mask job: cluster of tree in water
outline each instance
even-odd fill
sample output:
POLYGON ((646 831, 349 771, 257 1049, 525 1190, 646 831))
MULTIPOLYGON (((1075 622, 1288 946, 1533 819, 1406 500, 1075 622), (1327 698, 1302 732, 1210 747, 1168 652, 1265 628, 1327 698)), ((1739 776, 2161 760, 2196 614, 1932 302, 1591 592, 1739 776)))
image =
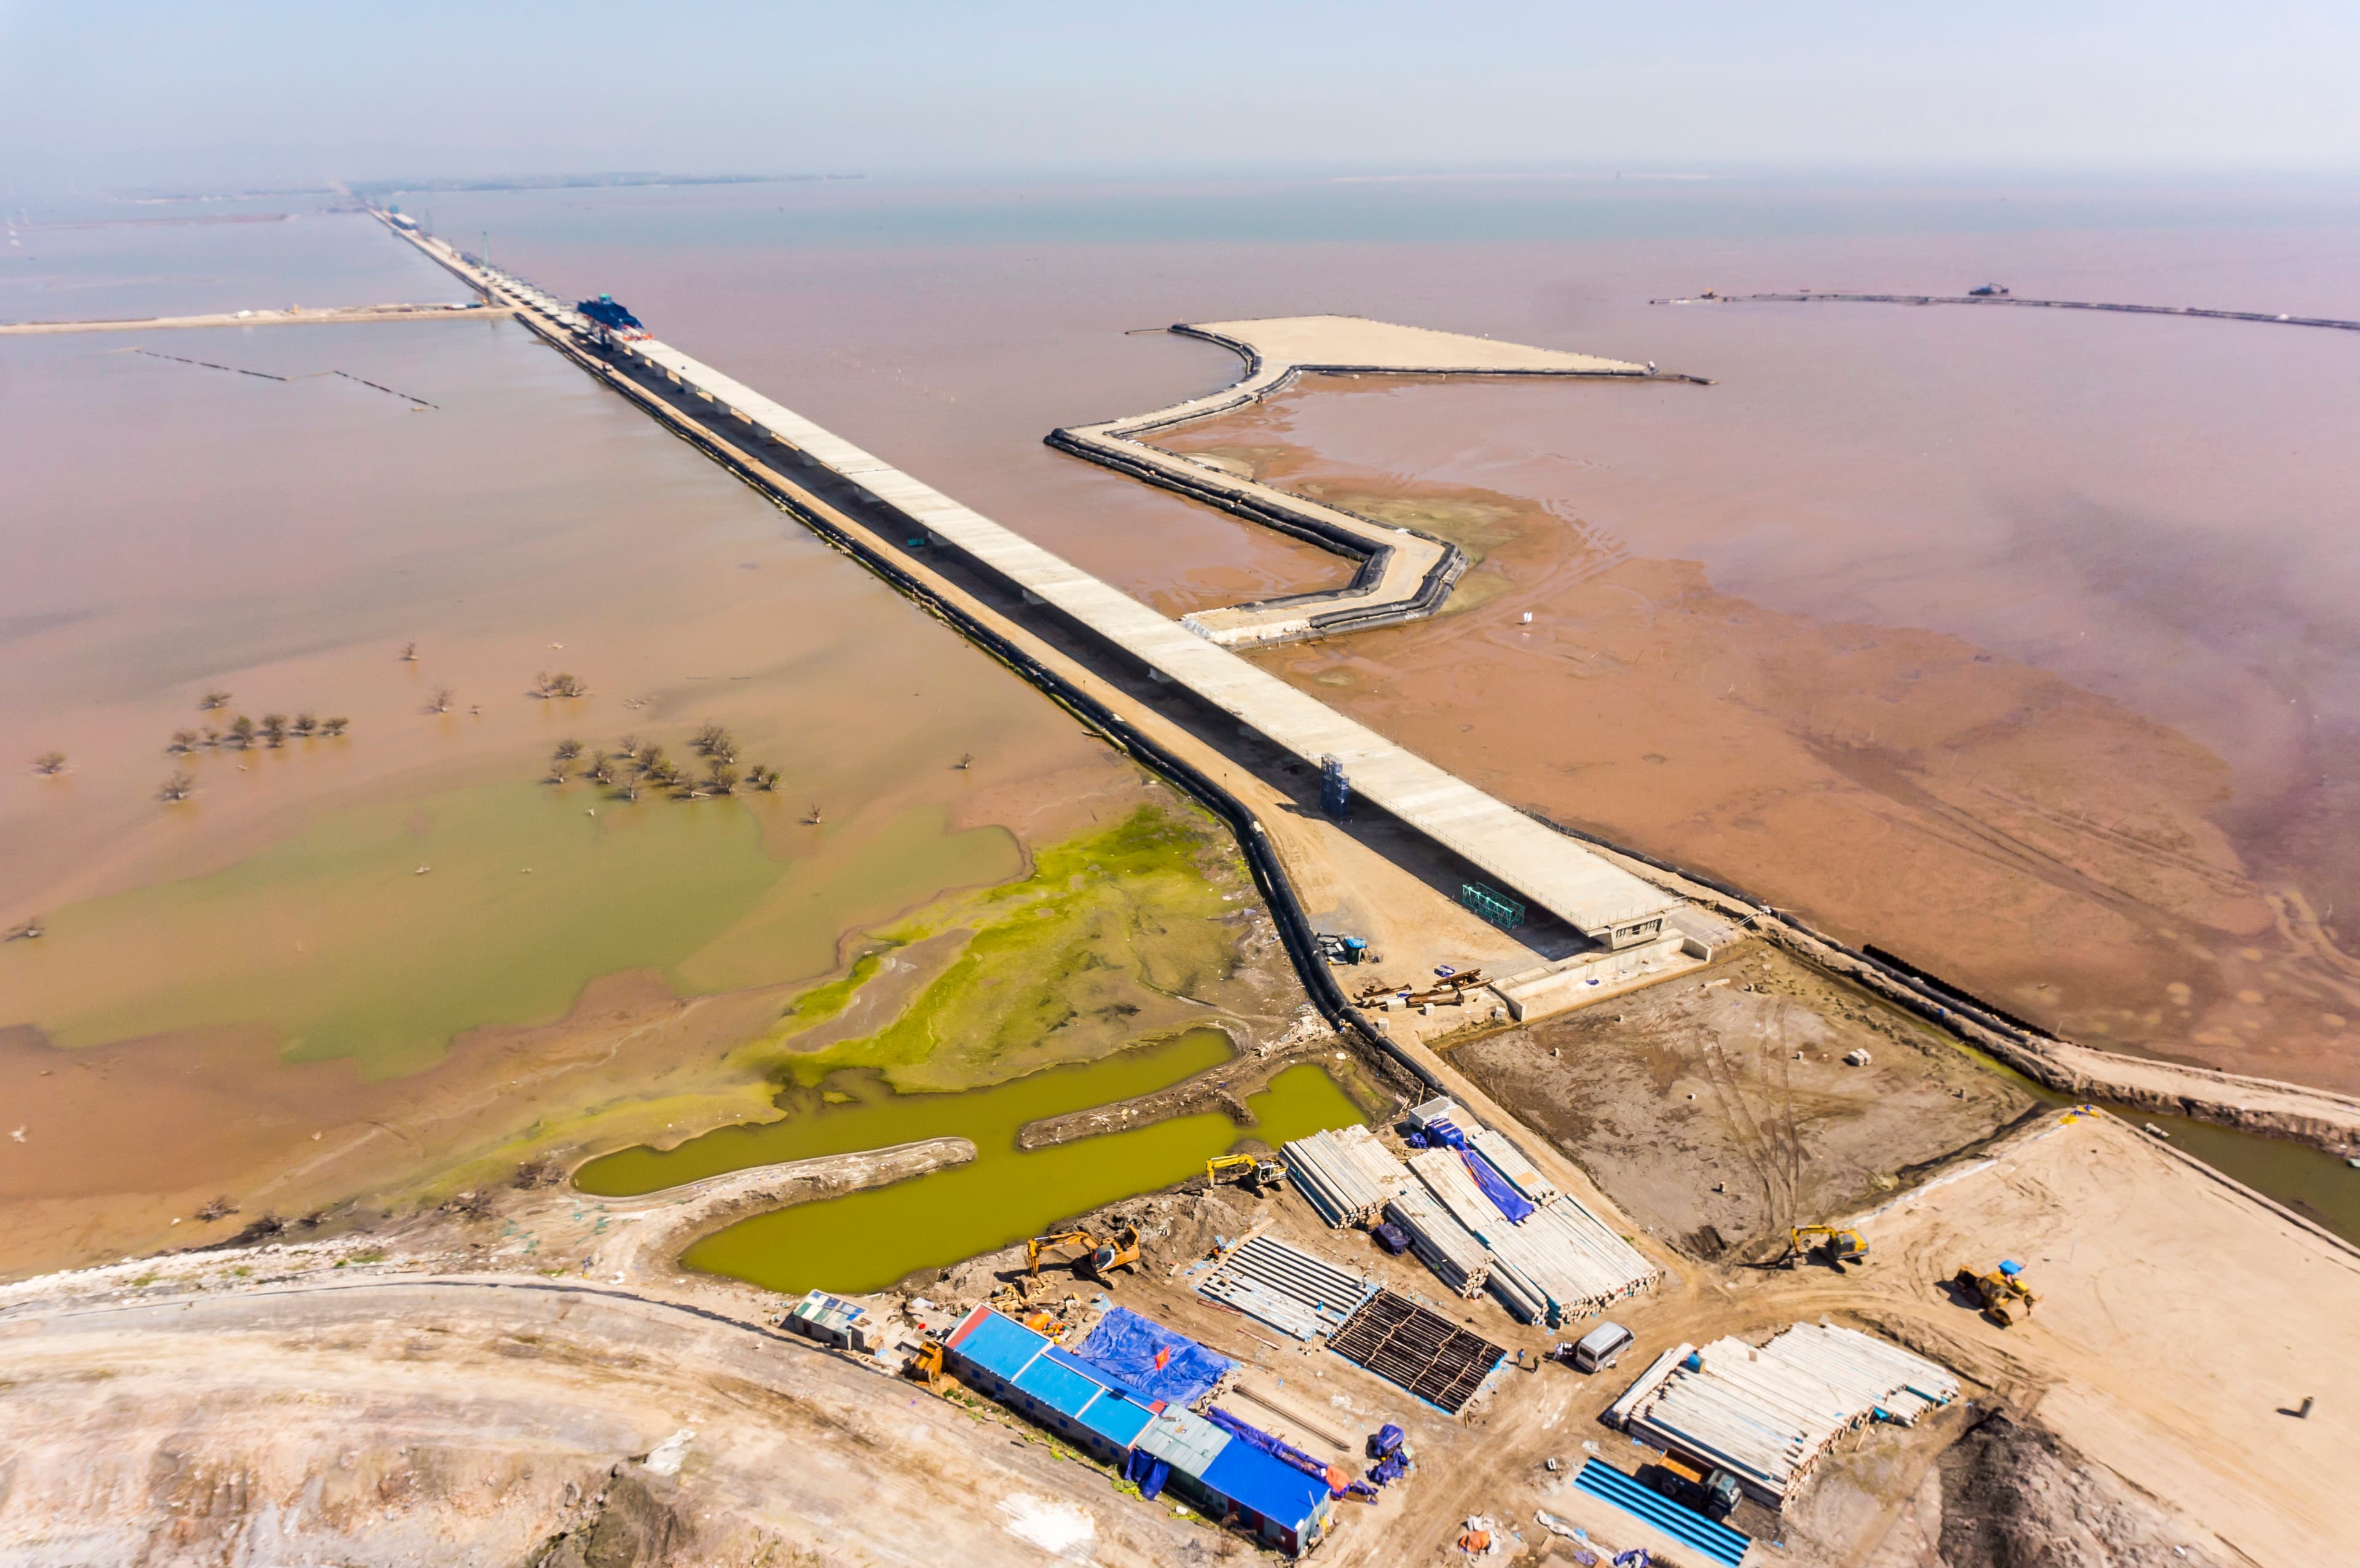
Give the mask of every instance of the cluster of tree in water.
POLYGON ((667 757, 662 746, 630 735, 623 738, 615 751, 587 751, 581 742, 570 738, 560 743, 552 755, 547 782, 567 783, 579 765, 581 778, 593 784, 613 789, 622 800, 637 800, 644 789, 659 789, 686 800, 734 793, 742 787, 762 792, 776 791, 782 779, 779 768, 757 763, 739 769, 736 740, 724 726, 707 722, 693 736, 688 746, 705 762, 702 774, 667 757))

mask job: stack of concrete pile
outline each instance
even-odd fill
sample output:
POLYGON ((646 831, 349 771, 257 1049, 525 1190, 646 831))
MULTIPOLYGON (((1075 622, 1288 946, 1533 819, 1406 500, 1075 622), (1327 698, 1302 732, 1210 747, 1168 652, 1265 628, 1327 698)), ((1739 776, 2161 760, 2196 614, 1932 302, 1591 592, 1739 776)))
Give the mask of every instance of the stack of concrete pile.
POLYGON ((1748 1495, 1769 1507, 1779 1508, 1839 1438, 1877 1414, 1910 1413, 1956 1399, 1958 1381, 1946 1368, 1873 1336, 1827 1325, 1797 1325, 1758 1348, 1732 1337, 1697 1349, 1685 1344, 1659 1357, 1609 1412, 1634 1437, 1667 1449, 1677 1449, 1730 1470, 1748 1495))
POLYGON ((1258 1233, 1248 1236, 1223 1253, 1209 1276, 1196 1287, 1199 1293, 1244 1312, 1299 1339, 1307 1340, 1340 1326, 1378 1288, 1374 1281, 1342 1269, 1317 1256, 1258 1233))
POLYGON ((1518 1192, 1535 1205, 1544 1207, 1558 1200, 1558 1191, 1512 1142, 1493 1128, 1479 1127, 1467 1135, 1466 1141, 1518 1192))
POLYGON ((1470 1298, 1481 1292, 1490 1276, 1491 1255, 1480 1239, 1465 1226, 1426 1186, 1412 1181, 1386 1204, 1385 1216, 1409 1235, 1413 1253, 1459 1295, 1470 1298))
POLYGON ((1373 1222, 1395 1194, 1414 1184, 1405 1167, 1364 1127, 1355 1125, 1335 1131, 1323 1130, 1284 1145, 1290 1178, 1332 1227, 1373 1222))
POLYGON ((1522 1321, 1558 1324, 1601 1312, 1611 1303, 1653 1286, 1661 1274, 1633 1247, 1575 1201, 1562 1197, 1512 1223, 1470 1175, 1460 1150, 1436 1148, 1411 1155, 1410 1169, 1462 1225, 1480 1239, 1492 1256, 1489 1282, 1504 1305, 1522 1321))

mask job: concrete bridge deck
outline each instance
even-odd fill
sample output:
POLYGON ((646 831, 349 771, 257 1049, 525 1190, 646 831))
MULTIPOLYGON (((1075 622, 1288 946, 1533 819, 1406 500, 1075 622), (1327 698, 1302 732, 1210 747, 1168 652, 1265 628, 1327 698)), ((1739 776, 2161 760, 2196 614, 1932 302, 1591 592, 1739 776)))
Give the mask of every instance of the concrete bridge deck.
POLYGON ((1518 811, 1017 534, 708 365, 652 339, 612 344, 611 353, 715 403, 744 425, 837 475, 929 534, 1210 703, 1281 748, 1313 766, 1330 754, 1340 761, 1359 794, 1595 942, 1624 945, 1655 937, 1677 898, 1619 868, 1518 811))
POLYGON ((1353 317, 1329 315, 1177 325, 1168 330, 1229 347, 1246 362, 1247 376, 1223 390, 1153 411, 1053 431, 1047 444, 1313 542, 1360 563, 1351 583, 1340 588, 1193 613, 1182 624, 1225 647, 1251 646, 1391 625, 1435 613, 1467 564, 1464 553, 1446 539, 1358 516, 1153 447, 1142 436, 1235 409, 1283 390, 1305 372, 1646 378, 1655 374, 1648 365, 1353 317))

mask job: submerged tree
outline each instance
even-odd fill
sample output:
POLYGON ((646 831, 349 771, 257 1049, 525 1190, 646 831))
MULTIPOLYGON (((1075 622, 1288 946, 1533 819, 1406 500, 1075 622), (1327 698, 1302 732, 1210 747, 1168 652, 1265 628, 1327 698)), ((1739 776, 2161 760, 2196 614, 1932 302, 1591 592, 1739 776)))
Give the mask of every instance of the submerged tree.
POLYGON ((586 690, 576 677, 567 672, 552 673, 544 671, 537 674, 535 682, 536 693, 545 699, 577 698, 586 695, 586 690))
POLYGON ((748 771, 748 780, 749 787, 758 791, 773 792, 779 788, 781 779, 781 770, 767 765, 756 764, 750 766, 748 771))
POLYGON ((169 777, 159 788, 157 798, 161 801, 170 803, 187 800, 193 791, 194 779, 185 772, 176 771, 169 777))
POLYGON ((200 712, 209 712, 225 708, 231 700, 233 694, 226 691, 213 690, 204 693, 201 699, 198 707, 200 712))
POLYGON ((600 750, 593 753, 585 773, 585 778, 593 783, 603 786, 612 784, 614 778, 614 761, 606 751, 600 750))
POLYGON ((288 722, 284 714, 269 713, 265 715, 260 724, 260 731, 267 746, 272 748, 282 746, 287 737, 288 730, 288 722))
POLYGON ((692 747, 704 756, 727 764, 736 760, 735 742, 728 731, 718 724, 707 722, 700 728, 692 741, 692 747))
POLYGON ((735 767, 716 759, 711 765, 709 770, 709 781, 712 791, 720 794, 733 793, 739 780, 739 772, 735 767))
POLYGON ((309 713, 301 713, 295 717, 290 725, 292 733, 301 738, 311 738, 317 731, 318 722, 315 716, 309 713))
POLYGON ((567 738, 558 743, 553 755, 558 761, 570 762, 577 758, 582 755, 584 748, 583 744, 576 739, 567 738))
POLYGON ((45 776, 53 776, 64 771, 68 759, 64 753, 53 750, 43 754, 34 759, 32 766, 37 773, 45 776))
POLYGON ((232 722, 228 734, 228 743, 239 750, 251 749, 255 735, 255 725, 252 720, 241 714, 232 722))
POLYGON ((322 736, 328 738, 335 738, 343 735, 349 725, 349 719, 337 716, 324 719, 321 723, 320 732, 322 736))
POLYGON ((167 747, 168 754, 181 755, 197 749, 201 742, 199 735, 195 730, 180 729, 173 732, 170 744, 167 747))
POLYGON ((448 713, 454 699, 454 692, 448 686, 436 688, 431 696, 426 712, 438 714, 448 713))
POLYGON ((413 641, 403 644, 398 656, 400 661, 414 662, 418 661, 417 643, 413 641))

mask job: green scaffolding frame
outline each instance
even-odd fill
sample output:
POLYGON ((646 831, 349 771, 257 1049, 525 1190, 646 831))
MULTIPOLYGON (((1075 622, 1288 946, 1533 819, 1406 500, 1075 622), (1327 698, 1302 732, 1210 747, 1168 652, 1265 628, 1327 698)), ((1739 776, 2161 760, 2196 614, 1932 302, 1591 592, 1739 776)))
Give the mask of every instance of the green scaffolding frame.
POLYGON ((1459 901, 1481 919, 1503 931, 1512 931, 1525 922, 1527 912, 1525 906, 1481 884, 1470 883, 1462 885, 1459 894, 1459 901))

